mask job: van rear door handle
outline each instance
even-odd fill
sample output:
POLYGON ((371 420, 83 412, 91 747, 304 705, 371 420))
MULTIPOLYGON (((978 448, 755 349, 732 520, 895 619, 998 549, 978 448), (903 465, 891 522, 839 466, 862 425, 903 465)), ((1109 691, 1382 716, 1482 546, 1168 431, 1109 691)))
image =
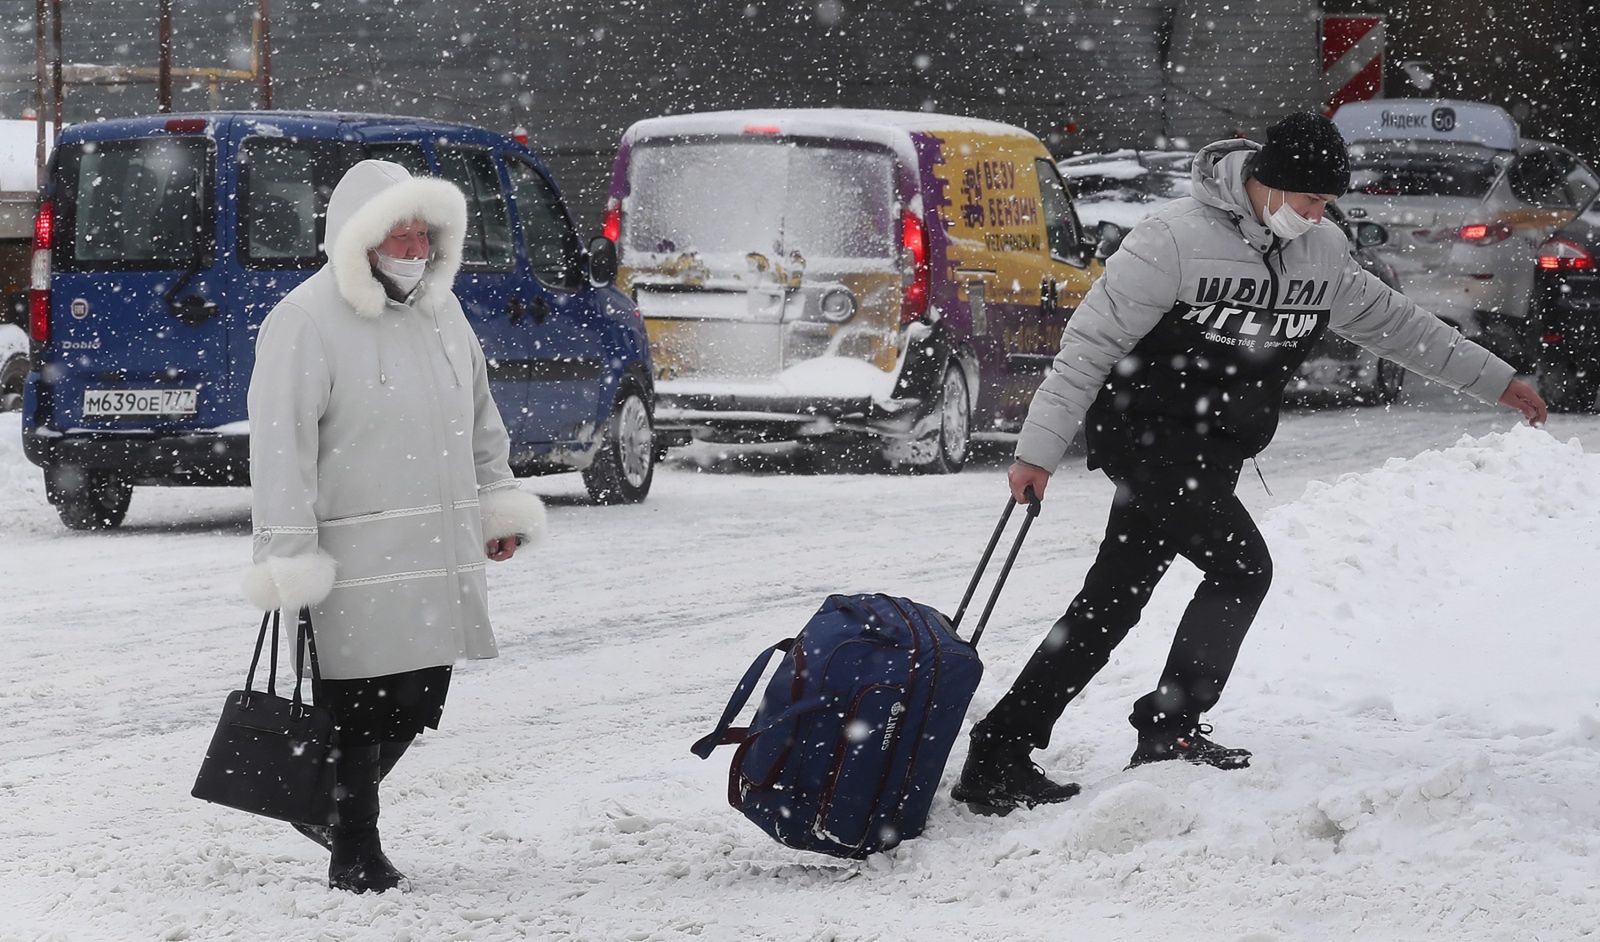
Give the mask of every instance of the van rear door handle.
POLYGON ((542 297, 538 297, 531 303, 531 311, 532 317, 536 324, 544 324, 550 313, 551 309, 547 300, 542 297))
POLYGON ((513 296, 509 301, 507 307, 508 318, 513 325, 519 324, 524 316, 524 310, 520 297, 513 296))

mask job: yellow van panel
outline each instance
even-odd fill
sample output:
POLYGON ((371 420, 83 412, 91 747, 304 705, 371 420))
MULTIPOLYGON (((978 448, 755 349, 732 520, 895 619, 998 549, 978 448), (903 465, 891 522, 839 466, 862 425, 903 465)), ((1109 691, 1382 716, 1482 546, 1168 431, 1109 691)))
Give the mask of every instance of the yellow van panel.
POLYGON ((1050 159, 1042 145, 1032 138, 996 136, 970 132, 948 132, 941 135, 943 161, 932 168, 933 175, 944 182, 950 205, 937 208, 949 238, 948 257, 965 301, 967 281, 960 272, 990 272, 993 277, 984 279, 989 302, 1036 305, 1049 248, 1041 207, 1035 159, 1050 159))

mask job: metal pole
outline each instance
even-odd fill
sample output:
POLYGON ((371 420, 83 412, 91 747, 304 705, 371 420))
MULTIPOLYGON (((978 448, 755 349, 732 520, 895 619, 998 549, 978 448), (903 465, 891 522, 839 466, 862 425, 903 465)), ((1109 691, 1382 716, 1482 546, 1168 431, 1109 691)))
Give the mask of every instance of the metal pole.
POLYGON ((172 28, 170 0, 159 0, 159 28, 158 32, 159 54, 158 81, 158 111, 162 113, 170 113, 172 109, 172 28))
POLYGON ((263 110, 273 110, 273 91, 271 71, 271 38, 269 0, 259 0, 259 62, 262 104, 263 110))
POLYGON ((62 134, 64 98, 63 71, 61 0, 51 0, 52 34, 52 89, 54 104, 54 122, 52 144, 62 134))
POLYGON ((34 109, 36 125, 36 159, 37 185, 42 190, 46 182, 45 139, 44 125, 45 121, 44 91, 46 82, 45 43, 46 0, 36 0, 36 36, 36 70, 34 94, 34 109))

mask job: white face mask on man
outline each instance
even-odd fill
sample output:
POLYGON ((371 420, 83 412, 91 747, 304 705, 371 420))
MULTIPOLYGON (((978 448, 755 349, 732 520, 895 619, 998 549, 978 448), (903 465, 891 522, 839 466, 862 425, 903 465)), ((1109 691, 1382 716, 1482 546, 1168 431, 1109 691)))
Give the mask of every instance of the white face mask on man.
POLYGON ((409 294, 425 275, 428 259, 404 259, 391 257, 381 252, 374 252, 377 269, 387 277, 404 293, 409 294))
POLYGON ((1287 194, 1277 190, 1269 190, 1266 204, 1265 223, 1269 230, 1282 239, 1287 241, 1292 240, 1315 228, 1317 222, 1302 215, 1287 202, 1287 194), (1271 195, 1278 192, 1283 201, 1277 210, 1270 210, 1271 195))

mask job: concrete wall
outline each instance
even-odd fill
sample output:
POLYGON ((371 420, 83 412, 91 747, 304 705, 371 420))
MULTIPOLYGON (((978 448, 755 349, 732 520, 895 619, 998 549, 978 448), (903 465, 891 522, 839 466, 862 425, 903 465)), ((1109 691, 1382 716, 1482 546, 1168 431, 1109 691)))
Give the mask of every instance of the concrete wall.
MULTIPOLYGON (((1315 107, 1320 97, 1314 0, 668 0, 619 0, 597 4, 528 0, 459 5, 403 0, 273 0, 276 103, 279 107, 410 113, 470 122, 506 131, 523 124, 556 171, 585 229, 595 228, 612 152, 622 131, 635 120, 659 114, 733 107, 846 106, 937 110, 992 118, 1028 127, 1060 154, 1128 145, 1158 146, 1168 138, 1194 146, 1240 131, 1254 133, 1286 109, 1315 107)), ((156 4, 123 0, 73 0, 66 4, 65 47, 68 61, 155 66, 156 4)), ((178 65, 246 67, 254 1, 174 0, 178 65)), ((155 87, 146 85, 122 89, 73 87, 66 102, 68 122, 155 111, 155 87)), ((0 65, 32 70, 32 1, 0 0, 0 65)), ((31 82, 15 78, 0 88, 0 116, 17 115, 31 98, 31 82)), ((177 110, 211 108, 206 86, 179 86, 177 110)), ((254 107, 255 88, 230 84, 220 92, 223 107, 254 107)))

